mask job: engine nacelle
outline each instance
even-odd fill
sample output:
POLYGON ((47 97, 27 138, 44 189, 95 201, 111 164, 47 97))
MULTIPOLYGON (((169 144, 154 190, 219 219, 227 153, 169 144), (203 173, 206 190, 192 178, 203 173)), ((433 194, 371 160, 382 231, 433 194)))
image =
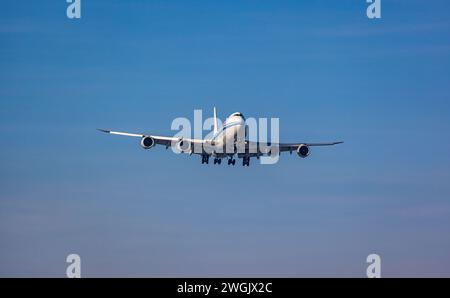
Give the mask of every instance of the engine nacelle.
POLYGON ((141 140, 141 144, 142 148, 147 149, 153 148, 155 144, 156 144, 154 139, 152 137, 148 136, 144 136, 141 140))
POLYGON ((304 158, 308 156, 310 154, 310 150, 309 146, 302 144, 297 148, 297 153, 299 157, 304 158))
POLYGON ((191 144, 190 142, 186 140, 181 139, 176 143, 176 147, 177 151, 186 153, 191 151, 191 144))

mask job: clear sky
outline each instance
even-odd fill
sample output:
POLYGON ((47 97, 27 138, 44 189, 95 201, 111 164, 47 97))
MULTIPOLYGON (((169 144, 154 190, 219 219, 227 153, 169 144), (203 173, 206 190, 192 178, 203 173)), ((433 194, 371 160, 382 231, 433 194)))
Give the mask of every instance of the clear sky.
POLYGON ((82 1, 82 19, 68 20, 65 1, 7 1, 0 5, 0 276, 65 276, 67 254, 78 253, 82 259, 82 276, 289 276, 365 276, 367 254, 376 253, 382 257, 382 276, 450 276, 450 36, 449 1, 382 1, 382 20, 368 20, 364 0, 306 1, 241 0, 237 1, 82 1), (278 164, 267 167, 254 162, 250 167, 202 165, 198 156, 176 155, 161 148, 142 150, 137 139, 106 135, 94 130, 98 127, 171 136, 170 123, 175 117, 193 117, 193 109, 203 109, 205 118, 215 105, 221 118, 238 110, 248 117, 280 117, 280 137, 284 142, 345 140, 345 144, 330 148, 313 148, 310 158, 283 155, 278 164))

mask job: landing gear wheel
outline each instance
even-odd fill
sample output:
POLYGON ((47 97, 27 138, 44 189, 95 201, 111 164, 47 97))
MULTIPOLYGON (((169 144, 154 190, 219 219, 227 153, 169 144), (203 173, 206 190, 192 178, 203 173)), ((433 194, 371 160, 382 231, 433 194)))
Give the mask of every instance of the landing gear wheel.
POLYGON ((202 164, 206 163, 207 165, 209 162, 209 156, 207 155, 202 155, 202 164))

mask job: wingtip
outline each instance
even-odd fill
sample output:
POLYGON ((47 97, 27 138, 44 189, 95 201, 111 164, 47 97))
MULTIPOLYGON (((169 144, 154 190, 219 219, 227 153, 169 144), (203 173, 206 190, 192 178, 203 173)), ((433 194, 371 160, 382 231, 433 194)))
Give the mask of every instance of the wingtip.
POLYGON ((97 128, 97 130, 105 133, 110 133, 110 131, 109 130, 101 129, 97 128))

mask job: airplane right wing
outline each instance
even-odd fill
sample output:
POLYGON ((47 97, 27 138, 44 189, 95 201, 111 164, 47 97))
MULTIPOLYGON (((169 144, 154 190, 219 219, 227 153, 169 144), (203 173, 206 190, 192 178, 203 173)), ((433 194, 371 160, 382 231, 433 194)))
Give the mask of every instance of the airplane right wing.
POLYGON ((189 151, 189 146, 197 144, 203 144, 207 142, 206 140, 195 139, 178 137, 171 137, 151 135, 132 133, 115 131, 102 129, 98 129, 99 131, 110 134, 141 138, 141 146, 146 149, 150 149, 155 145, 162 145, 168 148, 177 143, 180 147, 181 151, 185 152, 189 151))

